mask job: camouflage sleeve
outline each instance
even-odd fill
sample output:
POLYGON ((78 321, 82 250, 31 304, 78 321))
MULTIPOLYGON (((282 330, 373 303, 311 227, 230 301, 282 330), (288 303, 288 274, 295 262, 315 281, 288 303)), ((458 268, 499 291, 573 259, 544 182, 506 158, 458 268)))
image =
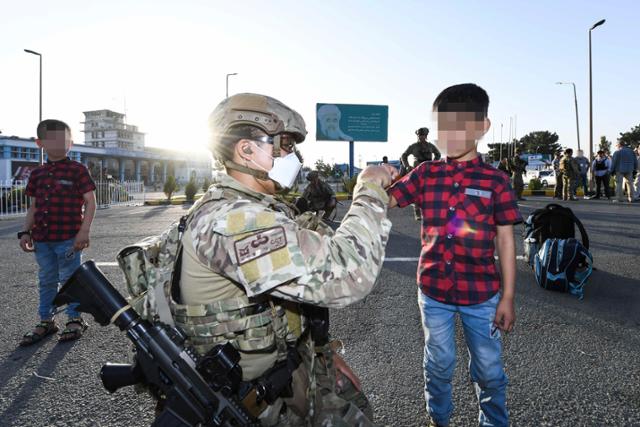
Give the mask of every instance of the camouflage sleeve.
POLYGON ((408 163, 408 156, 413 153, 413 145, 415 144, 411 144, 404 152, 401 156, 401 163, 405 168, 409 168, 410 166, 408 163))
POLYGON ((323 235, 311 230, 301 229, 297 231, 298 244, 307 269, 306 273, 295 280, 273 289, 272 294, 285 299, 331 307, 342 307, 360 300, 371 292, 382 267, 384 259, 384 252, 392 223, 387 218, 388 195, 382 188, 376 185, 367 183, 358 183, 355 189, 352 206, 333 236, 323 235))
POLYGON ((334 236, 324 235, 315 231, 303 229, 295 222, 282 213, 274 211, 263 205, 246 201, 237 201, 231 207, 227 206, 212 210, 192 223, 190 228, 196 253, 200 261, 213 271, 242 286, 249 296, 270 292, 274 295, 285 299, 333 307, 344 306, 361 299, 371 291, 382 266, 385 248, 391 225, 386 216, 388 197, 381 187, 372 184, 360 183, 356 186, 352 206, 334 236))

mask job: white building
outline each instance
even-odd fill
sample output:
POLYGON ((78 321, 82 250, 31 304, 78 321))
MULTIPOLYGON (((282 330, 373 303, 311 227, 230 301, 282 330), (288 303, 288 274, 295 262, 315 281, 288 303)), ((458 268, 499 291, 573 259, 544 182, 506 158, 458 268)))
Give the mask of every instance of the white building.
MULTIPOLYGON (((120 181, 130 180, 143 181, 147 184, 164 183, 168 175, 173 175, 179 183, 186 183, 193 175, 198 181, 211 177, 212 165, 210 156, 182 151, 145 147, 144 133, 138 131, 136 126, 125 124, 123 114, 107 110, 85 111, 84 131, 86 144, 74 144, 69 153, 70 158, 86 165, 95 180, 105 179, 109 176, 120 181)), ((0 181, 21 180, 27 178, 31 170, 39 165, 39 150, 34 139, 0 135, 0 181)))

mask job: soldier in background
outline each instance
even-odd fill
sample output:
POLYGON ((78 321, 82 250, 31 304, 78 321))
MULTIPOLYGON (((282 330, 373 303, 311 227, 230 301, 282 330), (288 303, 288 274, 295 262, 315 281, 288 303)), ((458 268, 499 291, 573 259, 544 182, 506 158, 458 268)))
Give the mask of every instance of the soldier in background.
POLYGON ((305 189, 301 198, 296 203, 296 208, 302 213, 308 211, 323 211, 323 220, 328 220, 335 209, 337 204, 337 200, 334 191, 326 182, 321 179, 318 171, 310 171, 306 178, 309 183, 305 189))
POLYGON ((171 301, 170 306, 176 325, 186 332, 190 344, 202 355, 215 345, 230 342, 240 351, 243 381, 266 381, 271 397, 260 399, 254 392, 240 397, 244 405, 266 426, 330 425, 335 426, 371 426, 372 411, 355 375, 336 351, 340 344, 328 340, 328 307, 343 307, 360 300, 370 293, 380 272, 391 225, 387 217, 388 196, 384 190, 397 173, 392 167, 370 165, 359 174, 350 210, 336 232, 338 238, 311 213, 293 219, 293 211, 275 197, 278 189, 291 187, 302 165, 297 145, 303 142, 307 133, 304 121, 298 113, 275 99, 258 94, 237 94, 222 101, 210 116, 211 150, 227 171, 215 175, 211 187, 193 207, 181 242, 183 246, 180 285, 180 301, 171 301))
POLYGON ((562 199, 563 189, 563 175, 560 169, 560 163, 562 156, 561 150, 555 154, 555 157, 552 162, 552 167, 555 172, 556 178, 556 184, 554 188, 554 199, 558 199, 558 200, 562 199))
POLYGON ((574 151, 570 148, 566 148, 564 155, 560 161, 559 167, 563 178, 563 187, 562 196, 563 200, 578 200, 574 195, 574 188, 577 182, 579 175, 579 167, 572 155, 574 151))
POLYGON ((517 200, 521 201, 525 200, 522 195, 524 188, 524 183, 522 175, 525 173, 528 163, 520 157, 522 153, 521 149, 517 149, 514 156, 510 160, 508 164, 509 169, 512 174, 512 184, 515 192, 517 196, 517 200))
MULTIPOLYGON (((425 161, 439 160, 441 158, 441 154, 435 145, 427 141, 427 137, 429 132, 429 128, 423 127, 415 131, 418 138, 418 141, 410 145, 401 156, 401 162, 404 173, 408 173, 412 169, 421 163, 425 161), (414 158, 412 164, 410 164, 408 158, 411 154, 414 158)), ((414 205, 414 216, 416 220, 421 220, 421 215, 420 210, 418 206, 414 205)))

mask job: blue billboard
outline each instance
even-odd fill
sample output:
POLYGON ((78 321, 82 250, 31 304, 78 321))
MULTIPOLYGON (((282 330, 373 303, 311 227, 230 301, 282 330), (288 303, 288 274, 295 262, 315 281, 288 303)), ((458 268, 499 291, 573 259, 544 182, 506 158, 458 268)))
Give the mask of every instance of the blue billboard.
POLYGON ((316 140, 386 142, 388 137, 388 106, 377 105, 333 104, 317 103, 316 108, 316 140))

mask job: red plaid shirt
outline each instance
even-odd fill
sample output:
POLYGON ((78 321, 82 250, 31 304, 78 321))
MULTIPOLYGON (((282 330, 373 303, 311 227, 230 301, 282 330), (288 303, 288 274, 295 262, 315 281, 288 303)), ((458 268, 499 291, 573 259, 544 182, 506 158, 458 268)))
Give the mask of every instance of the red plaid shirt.
POLYGON ((80 163, 68 158, 55 162, 48 161, 31 172, 25 194, 30 197, 35 197, 36 206, 35 223, 32 229, 32 238, 36 241, 61 241, 74 238, 81 226, 83 217, 82 207, 84 203, 83 194, 95 190, 95 185, 86 167, 80 163))
POLYGON ((400 208, 416 202, 422 211, 422 247, 417 277, 423 293, 429 297, 444 303, 459 305, 470 305, 485 302, 500 290, 500 276, 494 261, 494 239, 496 235, 496 226, 523 222, 508 177, 502 172, 482 162, 481 157, 460 163, 454 160, 427 162, 422 163, 390 188, 388 193, 395 198, 400 208))

